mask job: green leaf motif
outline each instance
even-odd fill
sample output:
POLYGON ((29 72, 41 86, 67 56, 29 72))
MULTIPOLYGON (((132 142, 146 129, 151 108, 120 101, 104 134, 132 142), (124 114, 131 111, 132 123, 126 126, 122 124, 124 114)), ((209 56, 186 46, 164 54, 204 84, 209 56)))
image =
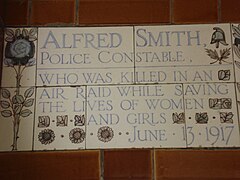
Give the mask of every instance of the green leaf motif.
POLYGON ((31 113, 32 114, 31 110, 27 109, 26 109, 22 111, 21 110, 20 116, 24 117, 28 117, 31 113))
POLYGON ((22 95, 16 95, 16 100, 18 104, 22 104, 24 101, 24 99, 22 95))
POLYGON ((12 42, 14 39, 14 31, 11 29, 6 29, 5 34, 6 32, 6 36, 5 40, 8 42, 12 42))
POLYGON ((3 109, 6 109, 10 107, 10 103, 7 101, 0 101, 0 104, 3 109))
POLYGON ((14 31, 11 29, 6 29, 5 32, 7 36, 14 37, 14 31))
POLYGON ((34 102, 34 99, 32 98, 27 100, 26 100, 23 105, 23 106, 28 107, 32 106, 34 102))
POLYGON ((11 117, 12 116, 12 112, 9 110, 5 110, 1 112, 1 115, 4 117, 11 117))
POLYGON ((13 104, 17 104, 16 96, 15 94, 12 98, 12 102, 13 104))
POLYGON ((30 87, 32 88, 27 89, 24 94, 25 98, 28 98, 32 96, 34 92, 34 87, 30 87))
POLYGON ((14 106, 14 110, 15 114, 20 114, 21 109, 21 105, 18 104, 14 106))
POLYGON ((4 90, 3 88, 1 93, 3 98, 8 98, 6 99, 10 98, 11 94, 9 90, 5 89, 4 90))

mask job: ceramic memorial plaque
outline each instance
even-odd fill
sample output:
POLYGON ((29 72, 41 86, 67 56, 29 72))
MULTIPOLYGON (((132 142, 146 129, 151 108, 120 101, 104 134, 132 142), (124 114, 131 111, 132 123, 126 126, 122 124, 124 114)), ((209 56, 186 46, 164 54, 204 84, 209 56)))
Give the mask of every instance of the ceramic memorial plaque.
POLYGON ((139 26, 105 27, 27 27, 5 28, 0 97, 0 151, 28 151, 129 148, 232 148, 240 146, 239 130, 240 88, 240 24, 199 24, 197 25, 139 26))

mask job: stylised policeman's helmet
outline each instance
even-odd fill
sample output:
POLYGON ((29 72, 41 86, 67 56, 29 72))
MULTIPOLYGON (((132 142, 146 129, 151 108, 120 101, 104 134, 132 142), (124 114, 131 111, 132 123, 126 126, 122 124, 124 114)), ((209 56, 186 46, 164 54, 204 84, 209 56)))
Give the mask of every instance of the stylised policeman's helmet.
POLYGON ((211 44, 215 44, 216 42, 216 48, 220 47, 219 46, 219 43, 223 44, 225 46, 229 45, 226 43, 225 35, 224 31, 220 28, 219 27, 215 27, 212 29, 216 31, 212 34, 211 44))

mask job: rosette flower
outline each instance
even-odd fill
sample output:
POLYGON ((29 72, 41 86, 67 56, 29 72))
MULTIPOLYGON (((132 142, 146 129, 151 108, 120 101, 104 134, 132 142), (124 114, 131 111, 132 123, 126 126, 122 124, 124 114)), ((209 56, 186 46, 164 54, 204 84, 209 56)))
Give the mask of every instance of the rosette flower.
POLYGON ((55 135, 53 130, 49 129, 45 129, 43 130, 39 133, 38 138, 41 143, 45 145, 50 144, 55 140, 55 135))
POLYGON ((106 126, 99 128, 98 132, 98 136, 97 134, 99 140, 105 143, 111 141, 114 135, 114 133, 112 129, 113 128, 107 127, 109 126, 106 126))
POLYGON ((6 33, 7 37, 5 39, 7 42, 5 49, 5 64, 10 66, 19 65, 25 65, 29 66, 34 64, 34 59, 33 59, 35 52, 35 46, 34 42, 36 39, 35 34, 37 33, 32 29, 29 31, 25 29, 22 30, 22 31, 19 29, 17 29, 14 34, 14 31, 10 29, 8 29, 6 33))
POLYGON ((81 143, 84 141, 86 135, 83 129, 79 128, 75 128, 71 130, 69 134, 69 138, 71 142, 76 144, 81 143))

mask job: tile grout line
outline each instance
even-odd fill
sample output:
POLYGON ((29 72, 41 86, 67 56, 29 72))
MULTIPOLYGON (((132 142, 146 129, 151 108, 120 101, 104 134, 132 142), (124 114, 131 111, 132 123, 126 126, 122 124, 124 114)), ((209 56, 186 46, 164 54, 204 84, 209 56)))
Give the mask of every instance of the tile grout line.
POLYGON ((152 180, 155 180, 156 179, 155 175, 156 177, 155 171, 156 173, 155 163, 156 159, 155 161, 155 148, 151 150, 151 156, 152 170, 152 180))
MULTIPOLYGON (((234 80, 233 84, 235 93, 235 98, 236 102, 235 105, 236 103, 237 118, 238 122, 237 120, 238 127, 240 127, 240 123, 239 108, 238 102, 239 94, 237 92, 237 87, 238 89, 237 84, 238 84, 236 76, 236 72, 235 57, 233 47, 233 37, 232 32, 233 32, 232 28, 233 24, 230 23, 229 26, 230 24, 230 34, 231 40, 230 40, 232 48, 231 47, 232 54, 233 66, 234 80)), ((239 132, 239 137, 240 135, 240 130, 239 132)))
POLYGON ((133 41, 133 54, 134 58, 133 69, 133 84, 134 84, 138 83, 136 81, 136 75, 135 77, 136 71, 136 44, 135 39, 136 41, 135 36, 135 26, 131 27, 133 28, 133 33, 132 31, 133 35, 133 39, 132 37, 133 41))
POLYGON ((37 66, 38 50, 38 46, 39 32, 39 28, 37 28, 37 35, 36 50, 36 62, 35 67, 36 65, 35 70, 35 78, 34 76, 35 80, 34 84, 35 88, 34 86, 35 94, 34 109, 34 114, 33 125, 32 144, 32 151, 34 151, 35 137, 35 133, 36 119, 37 119, 36 116, 37 112, 36 114, 36 110, 37 102, 36 104, 37 96, 37 88, 38 90, 37 83, 37 66))
POLYGON ((188 144, 187 129, 187 122, 186 118, 187 120, 186 113, 185 100, 184 89, 184 85, 186 84, 182 83, 181 83, 183 95, 182 94, 183 104, 184 118, 185 119, 183 131, 183 136, 185 140, 186 149, 188 148, 188 144), (185 131, 184 129, 185 127, 185 131))
POLYGON ((31 23, 31 19, 32 7, 32 0, 28 0, 28 4, 27 15, 27 24, 29 27, 31 23))
POLYGON ((174 2, 173 1, 175 0, 170 0, 169 3, 170 8, 169 12, 169 16, 170 24, 174 24, 173 19, 173 10, 174 2))
POLYGON ((218 0, 217 8, 218 10, 218 23, 222 22, 221 21, 221 17, 222 19, 221 14, 221 9, 222 7, 221 0, 218 0))
POLYGON ((74 22, 75 26, 78 25, 79 25, 79 1, 81 0, 75 0, 75 24, 74 22))
POLYGON ((87 150, 87 131, 88 133, 87 129, 87 125, 88 111, 87 103, 88 99, 87 94, 88 88, 87 84, 86 86, 83 86, 85 90, 85 98, 84 99, 85 103, 84 107, 85 105, 84 109, 85 107, 85 114, 84 112, 85 116, 85 150, 87 150))
POLYGON ((100 180, 104 180, 104 150, 100 150, 100 180))

